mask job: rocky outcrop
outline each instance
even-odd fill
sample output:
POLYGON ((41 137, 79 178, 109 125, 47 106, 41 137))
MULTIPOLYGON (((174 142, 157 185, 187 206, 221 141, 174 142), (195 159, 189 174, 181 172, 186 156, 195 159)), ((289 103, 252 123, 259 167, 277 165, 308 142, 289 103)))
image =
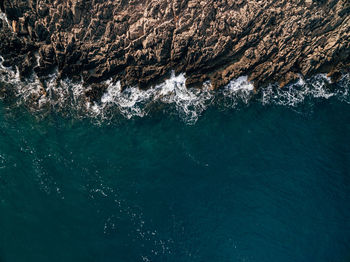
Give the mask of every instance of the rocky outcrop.
MULTIPOLYGON (((81 76, 85 84, 98 83, 111 77, 120 80, 123 86, 136 84, 143 88, 167 75, 170 71, 185 72, 187 77, 187 85, 201 85, 202 81, 211 80, 213 87, 217 88, 226 84, 232 79, 247 74, 257 87, 270 82, 279 82, 282 86, 297 78, 299 73, 306 77, 318 72, 328 72, 335 78, 343 70, 348 70, 350 62, 350 1, 344 0, 172 0, 0 0, 0 8, 7 16, 9 27, 0 21, 0 55, 4 57, 6 65, 17 65, 23 78, 33 70, 43 79, 56 67, 61 77, 70 77, 79 81, 81 76), (39 64, 35 60, 35 54, 39 55, 39 64)), ((99 89, 95 93, 101 93, 101 85, 95 85, 99 89)))

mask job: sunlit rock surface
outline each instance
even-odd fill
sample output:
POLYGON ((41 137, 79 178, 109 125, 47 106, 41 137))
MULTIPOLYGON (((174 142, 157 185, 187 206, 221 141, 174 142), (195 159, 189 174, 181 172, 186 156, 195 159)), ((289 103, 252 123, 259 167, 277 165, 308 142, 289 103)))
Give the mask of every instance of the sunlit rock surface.
POLYGON ((90 1, 76 0, 0 0, 0 6, 3 13, 0 22, 0 55, 5 59, 4 66, 17 66, 23 78, 35 72, 41 80, 57 69, 60 78, 68 77, 74 81, 83 81, 85 86, 97 83, 93 87, 90 96, 101 96, 107 89, 99 83, 111 78, 116 82, 120 81, 122 87, 139 85, 142 89, 163 80, 174 70, 176 74, 185 73, 187 86, 201 86, 203 82, 210 80, 213 88, 225 86, 231 80, 246 74, 256 87, 272 82, 278 82, 282 86, 302 76, 308 77, 316 73, 328 73, 335 81, 342 72, 348 70, 350 62, 350 2, 346 0, 326 0, 322 1, 284 0, 247 1, 237 0, 209 0, 205 1, 189 0, 136 0, 132 1, 116 0, 94 0, 90 1))

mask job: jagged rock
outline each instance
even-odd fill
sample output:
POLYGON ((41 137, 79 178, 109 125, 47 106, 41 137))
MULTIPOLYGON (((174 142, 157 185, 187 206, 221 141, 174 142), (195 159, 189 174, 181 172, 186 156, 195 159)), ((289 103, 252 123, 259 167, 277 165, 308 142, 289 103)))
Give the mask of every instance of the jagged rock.
POLYGON ((86 91, 85 94, 87 98, 90 102, 97 102, 101 100, 101 98, 106 91, 108 87, 108 86, 104 84, 100 84, 94 83, 89 86, 86 91))
MULTIPOLYGON (((294 80, 301 74, 306 77, 319 72, 328 72, 335 81, 344 70, 349 70, 350 60, 350 2, 346 0, 268 0, 264 1, 250 0, 189 0, 135 0, 131 1, 109 0, 54 0, 38 1, 16 0, 0 0, 0 7, 10 21, 12 30, 6 29, 2 21, 0 36, 0 53, 5 59, 7 64, 19 66, 24 75, 28 74, 35 52, 39 54, 40 67, 33 63, 37 73, 43 76, 50 73, 53 67, 57 67, 62 77, 83 78, 86 86, 92 83, 98 83, 111 77, 121 80, 122 85, 138 85, 144 89, 173 70, 186 73, 188 86, 199 85, 210 79, 214 88, 219 88, 240 75, 247 75, 256 87, 272 82, 278 82, 283 86, 294 80)), ((99 98, 104 88, 99 85, 91 85, 86 95, 99 98)))

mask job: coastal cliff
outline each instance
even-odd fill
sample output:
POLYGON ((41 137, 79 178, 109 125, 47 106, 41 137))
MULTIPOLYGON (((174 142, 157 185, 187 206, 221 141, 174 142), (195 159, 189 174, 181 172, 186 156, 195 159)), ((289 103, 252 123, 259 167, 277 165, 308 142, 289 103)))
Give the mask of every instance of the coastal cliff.
POLYGON ((57 68, 60 78, 68 77, 75 81, 81 81, 90 88, 86 95, 98 99, 106 89, 101 82, 108 79, 120 80, 123 87, 137 85, 141 88, 147 88, 152 84, 163 79, 173 70, 177 73, 186 73, 186 86, 200 86, 205 81, 210 80, 214 89, 226 85, 229 81, 242 75, 247 75, 257 88, 271 82, 278 82, 282 87, 300 76, 307 77, 320 72, 327 73, 335 80, 345 71, 350 69, 350 2, 346 0, 267 0, 263 1, 253 0, 189 0, 107 0, 0 0, 0 8, 7 18, 0 21, 0 54, 4 59, 3 66, 17 66, 21 77, 25 78, 35 72, 43 82, 52 71, 57 68))

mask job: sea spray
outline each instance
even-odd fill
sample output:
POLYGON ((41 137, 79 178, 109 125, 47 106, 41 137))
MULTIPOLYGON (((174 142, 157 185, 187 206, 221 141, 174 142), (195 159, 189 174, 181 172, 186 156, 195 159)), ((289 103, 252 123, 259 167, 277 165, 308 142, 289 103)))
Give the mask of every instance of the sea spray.
POLYGON ((205 83, 202 89, 190 89, 186 88, 185 83, 186 79, 184 74, 179 74, 177 77, 173 71, 171 77, 164 82, 154 87, 147 90, 142 90, 136 87, 132 87, 128 88, 122 92, 119 81, 115 85, 111 81, 105 82, 109 85, 107 91, 103 96, 100 103, 95 103, 93 110, 102 116, 107 107, 116 106, 125 117, 130 119, 135 116, 141 117, 147 115, 149 108, 149 104, 157 102, 174 106, 176 110, 182 119, 189 123, 195 122, 200 114, 206 109, 213 97, 213 93, 210 89, 210 83, 205 83))
POLYGON ((93 102, 86 98, 86 91, 89 87, 84 86, 83 82, 74 82, 69 79, 59 79, 57 69, 42 83, 34 72, 30 78, 21 79, 17 69, 10 68, 3 65, 4 58, 0 57, 0 82, 6 85, 6 88, 1 90, 1 98, 7 97, 7 92, 14 96, 14 106, 18 107, 23 105, 38 116, 43 117, 53 111, 74 118, 87 118, 94 119, 98 122, 105 121, 111 121, 119 116, 128 119, 146 116, 157 110, 161 110, 164 114, 175 114, 186 123, 191 124, 195 123, 208 107, 215 106, 226 108, 240 108, 248 105, 255 100, 264 105, 275 105, 295 107, 307 100, 336 98, 347 103, 350 101, 349 88, 350 74, 343 75, 338 84, 332 84, 330 79, 323 73, 306 80, 301 78, 296 82, 281 88, 273 84, 255 91, 253 86, 245 75, 232 80, 229 84, 218 90, 213 91, 210 81, 205 82, 201 88, 185 88, 186 77, 183 73, 176 75, 172 72, 171 77, 160 84, 145 90, 134 87, 129 87, 123 90, 119 81, 115 82, 110 79, 104 82, 108 87, 100 101, 93 102))
POLYGON ((328 99, 334 97, 345 102, 349 103, 350 99, 349 94, 349 87, 350 89, 349 81, 350 77, 349 74, 343 76, 341 80, 336 84, 332 84, 330 79, 324 74, 319 74, 309 79, 305 80, 301 78, 296 82, 281 88, 277 85, 272 84, 260 90, 258 97, 263 105, 269 105, 273 104, 276 105, 292 107, 296 107, 307 100, 320 99, 328 99))

